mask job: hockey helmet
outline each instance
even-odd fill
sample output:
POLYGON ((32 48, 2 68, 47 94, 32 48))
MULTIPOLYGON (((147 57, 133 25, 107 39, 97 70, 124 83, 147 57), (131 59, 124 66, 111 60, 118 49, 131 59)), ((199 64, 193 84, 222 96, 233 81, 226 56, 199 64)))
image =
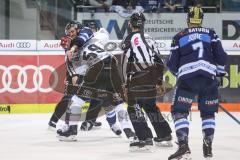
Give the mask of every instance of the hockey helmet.
POLYGON ((97 31, 101 28, 97 25, 96 21, 92 21, 88 23, 87 26, 88 27, 92 29, 93 30, 97 31))
POLYGON ((81 23, 77 21, 70 21, 65 27, 65 34, 67 35, 68 34, 68 30, 72 27, 74 27, 76 29, 82 29, 82 27, 83 27, 81 23))
POLYGON ((145 21, 146 21, 145 17, 143 13, 133 13, 131 17, 130 18, 130 23, 132 27, 141 28, 145 27, 144 26, 145 21))
POLYGON ((197 6, 193 7, 191 7, 188 12, 187 17, 187 22, 191 24, 202 24, 202 19, 203 21, 204 14, 201 8, 197 6))

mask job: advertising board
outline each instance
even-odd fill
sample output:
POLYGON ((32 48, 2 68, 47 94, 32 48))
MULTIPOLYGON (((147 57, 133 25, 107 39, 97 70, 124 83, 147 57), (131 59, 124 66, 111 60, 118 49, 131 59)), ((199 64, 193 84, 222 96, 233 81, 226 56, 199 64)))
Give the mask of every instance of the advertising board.
MULTIPOLYGON (((30 113, 49 112, 53 110, 56 104, 62 97, 64 89, 65 77, 64 52, 60 46, 58 41, 51 41, 47 40, 45 41, 25 40, 24 42, 30 43, 32 45, 31 50, 27 50, 17 49, 15 44, 19 42, 23 42, 23 40, 0 40, 0 113, 30 113)), ((240 93, 240 47, 240 41, 231 41, 224 41, 222 42, 225 49, 229 55, 229 59, 226 68, 228 74, 224 79, 224 83, 223 88, 220 89, 221 100, 231 105, 227 108, 234 111, 240 111, 239 99, 240 93)), ((170 47, 171 41, 167 40, 157 41, 162 54, 168 55, 170 47)), ((164 76, 164 80, 171 84, 173 87, 176 83, 176 79, 168 70, 164 76)), ((167 106, 165 110, 169 110, 172 94, 170 93, 165 95, 162 99, 163 104, 160 106, 167 106)), ((121 52, 117 51, 112 53, 117 54, 119 58, 121 52)), ((114 42, 118 43, 121 41, 116 41, 114 42)))

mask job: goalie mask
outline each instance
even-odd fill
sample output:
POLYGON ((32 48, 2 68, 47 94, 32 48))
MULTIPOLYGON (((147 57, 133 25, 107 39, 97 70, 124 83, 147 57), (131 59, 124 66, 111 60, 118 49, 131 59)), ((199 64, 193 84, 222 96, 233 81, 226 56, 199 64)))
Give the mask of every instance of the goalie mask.
POLYGON ((187 17, 187 22, 188 24, 192 24, 201 25, 202 23, 202 22, 204 15, 202 9, 199 7, 191 7, 188 12, 187 17))

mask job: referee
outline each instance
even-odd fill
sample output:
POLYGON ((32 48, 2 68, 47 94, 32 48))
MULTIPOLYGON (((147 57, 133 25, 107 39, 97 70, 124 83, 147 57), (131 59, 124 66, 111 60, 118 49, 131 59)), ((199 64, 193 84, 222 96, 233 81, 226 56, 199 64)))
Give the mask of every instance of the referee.
POLYGON ((130 18, 129 27, 131 32, 123 41, 121 46, 124 51, 121 67, 123 77, 125 84, 125 98, 128 104, 128 110, 129 116, 135 130, 138 139, 130 143, 130 151, 144 150, 148 150, 154 145, 152 140, 153 136, 151 131, 147 124, 142 108, 144 109, 146 113, 152 124, 157 136, 153 139, 157 145, 169 147, 172 146, 171 139, 172 139, 171 132, 172 132, 168 124, 163 117, 160 111, 156 106, 156 95, 157 97, 156 85, 161 85, 162 81, 163 71, 163 63, 160 57, 160 53, 151 37, 144 37, 143 31, 144 27, 145 17, 143 13, 134 13, 130 18))

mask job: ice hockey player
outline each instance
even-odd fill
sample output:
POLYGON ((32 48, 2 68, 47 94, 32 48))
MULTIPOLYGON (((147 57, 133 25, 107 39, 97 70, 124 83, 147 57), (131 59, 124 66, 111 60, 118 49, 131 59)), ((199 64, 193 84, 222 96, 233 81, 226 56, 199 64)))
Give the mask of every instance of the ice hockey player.
MULTIPOLYGON (((127 138, 131 138, 135 135, 131 128, 132 128, 132 125, 130 121, 128 116, 127 111, 124 107, 124 105, 121 94, 119 94, 115 93, 115 98, 113 101, 110 99, 105 102, 102 103, 93 99, 91 101, 90 106, 87 113, 86 114, 86 121, 83 122, 81 126, 81 130, 91 130, 94 125, 95 122, 102 107, 105 108, 112 108, 114 109, 110 111, 105 114, 106 115, 106 119, 109 125, 113 132, 117 135, 121 135, 122 131, 121 130, 118 126, 116 122, 117 118, 127 138), (112 105, 114 107, 109 107, 108 105, 112 105)), ((111 78, 111 70, 114 70, 114 68, 110 66, 110 64, 106 65, 105 65, 101 72, 100 71, 99 76, 97 80, 94 84, 88 85, 92 87, 108 91, 113 93, 115 92, 115 87, 116 85, 120 86, 118 88, 122 89, 121 87, 122 83, 119 71, 115 69, 116 72, 114 76, 116 81, 119 83, 113 83, 113 82, 111 78)), ((105 30, 104 28, 100 28, 96 23, 95 21, 91 21, 86 25, 92 30, 94 34, 98 34, 97 31, 101 30, 105 30)))
POLYGON ((152 140, 153 136, 151 130, 148 126, 145 118, 141 108, 143 108, 150 120, 156 133, 157 137, 154 138, 154 140, 157 145, 169 147, 172 146, 171 139, 172 139, 171 132, 172 132, 170 127, 166 120, 163 117, 160 111, 156 105, 156 98, 157 94, 156 85, 162 86, 163 67, 163 63, 160 57, 160 53, 157 47, 155 42, 150 38, 146 39, 143 32, 144 30, 145 17, 143 13, 135 13, 130 17, 129 26, 131 33, 122 41, 122 48, 124 52, 122 59, 122 73, 125 85, 125 95, 128 105, 128 112, 134 128, 136 135, 138 139, 130 144, 130 151, 149 150, 152 148, 153 144, 152 140))
POLYGON ((213 155, 212 150, 212 144, 214 136, 215 126, 215 112, 217 112, 219 104, 218 99, 218 84, 216 76, 224 76, 225 72, 224 66, 226 65, 227 56, 223 49, 220 39, 216 33, 211 29, 202 27, 202 23, 204 15, 202 9, 199 7, 192 7, 187 14, 187 21, 188 27, 174 36, 171 45, 171 53, 167 65, 170 70, 177 78, 177 84, 173 99, 172 108, 171 112, 174 120, 175 128, 179 147, 177 151, 168 158, 170 160, 191 159, 191 153, 188 142, 189 126, 188 115, 195 97, 197 96, 198 107, 202 120, 203 146, 203 155, 206 159, 210 159, 213 155))
MULTIPOLYGON (((94 36, 94 37, 86 41, 85 45, 81 45, 79 40, 74 40, 71 42, 75 43, 69 51, 67 51, 69 61, 75 59, 75 56, 78 56, 79 62, 78 66, 77 66, 79 74, 80 82, 78 79, 72 82, 74 84, 78 84, 73 87, 68 87, 67 91, 75 94, 71 99, 70 106, 69 104, 67 115, 68 115, 66 120, 69 124, 69 128, 66 130, 59 130, 58 132, 60 140, 69 141, 75 141, 77 133, 77 124, 79 120, 80 116, 80 110, 86 102, 85 96, 92 99, 92 94, 96 99, 96 95, 100 97, 100 101, 105 102, 107 98, 108 98, 114 95, 111 92, 102 90, 98 88, 94 88, 90 85, 95 83, 101 74, 100 73, 105 65, 109 65, 108 62, 110 63, 111 67, 116 66, 115 58, 110 54, 104 51, 102 43, 107 40, 103 38, 109 38, 108 32, 102 32, 105 30, 99 30, 94 36), (77 53, 76 51, 80 48, 80 49, 77 53)), ((117 73, 115 70, 112 74, 117 73)), ((75 65, 77 64, 75 61, 75 65)), ((121 88, 121 86, 117 88, 121 88)), ((81 29, 80 34, 81 34, 81 29)))
MULTIPOLYGON (((65 36, 62 37, 60 43, 65 52, 70 49, 71 45, 71 41, 80 33, 80 30, 84 28, 86 29, 88 28, 83 27, 80 22, 76 21, 71 21, 66 25, 65 30, 65 36)), ((72 96, 67 94, 66 92, 65 92, 62 98, 56 106, 54 111, 50 119, 48 124, 50 130, 55 130, 57 124, 59 120, 67 110, 68 104, 72 96)), ((72 84, 72 78, 76 76, 77 75, 75 69, 75 67, 74 69, 71 61, 70 61, 65 57, 67 69, 66 78, 66 83, 68 84, 72 84)), ((101 122, 93 121, 91 123, 92 126, 96 126, 97 127, 101 126, 101 122)))

